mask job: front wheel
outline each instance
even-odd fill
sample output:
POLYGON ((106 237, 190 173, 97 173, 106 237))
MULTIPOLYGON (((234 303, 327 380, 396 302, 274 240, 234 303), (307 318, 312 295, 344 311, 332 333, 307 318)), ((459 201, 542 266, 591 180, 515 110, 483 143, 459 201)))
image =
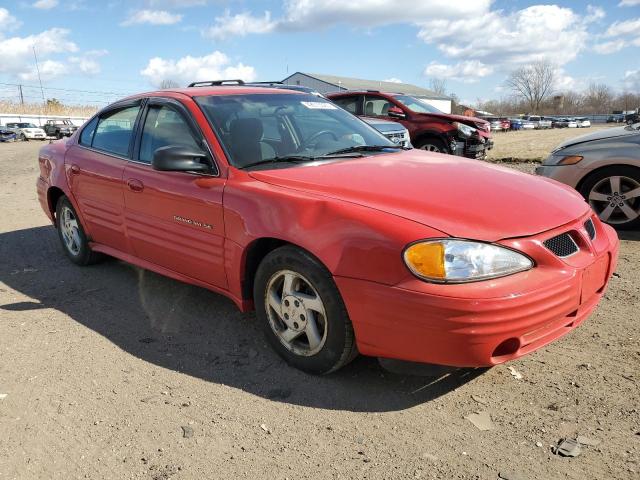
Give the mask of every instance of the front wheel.
POLYGON ((56 211, 56 225, 61 243, 64 251, 67 256, 72 262, 83 266, 95 263, 101 259, 102 255, 91 250, 86 235, 76 212, 67 197, 61 196, 57 204, 56 211))
POLYGON ((290 246, 283 246, 269 253, 259 266, 254 283, 254 299, 257 317, 263 324, 267 339, 278 354, 294 367, 312 374, 326 374, 337 370, 351 361, 357 354, 353 329, 340 294, 329 272, 319 261, 303 250, 290 246))
POLYGON ((640 227, 640 169, 629 166, 615 166, 603 169, 587 177, 580 188, 580 192, 598 215, 602 221, 622 230, 634 229, 640 227))
POLYGON ((23 141, 28 141, 28 139, 23 132, 20 137, 20 140, 23 141))
POLYGON ((445 145, 441 140, 434 138, 426 138, 428 139, 421 140, 414 146, 417 148, 423 150, 440 153, 449 153, 445 145))

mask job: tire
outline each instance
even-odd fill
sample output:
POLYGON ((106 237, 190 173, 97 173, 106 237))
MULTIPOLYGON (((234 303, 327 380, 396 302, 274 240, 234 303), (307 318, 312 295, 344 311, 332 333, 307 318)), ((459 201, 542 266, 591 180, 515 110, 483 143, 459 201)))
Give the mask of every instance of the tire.
POLYGON ((29 140, 25 135, 23 132, 20 137, 20 140, 23 141, 29 141, 29 140))
POLYGON ((418 141, 415 147, 419 149, 440 153, 445 153, 446 155, 449 151, 445 144, 440 140, 436 138, 425 138, 427 139, 422 139, 418 141))
POLYGON ((605 168, 595 172, 585 178, 579 190, 585 199, 599 216, 602 221, 620 230, 630 230, 640 228, 640 189, 637 196, 634 192, 632 197, 628 197, 627 194, 640 188, 640 168, 620 165, 605 168))
POLYGON ((90 249, 88 241, 78 216, 75 210, 66 196, 62 196, 58 201, 56 208, 56 226, 61 244, 64 251, 68 258, 77 265, 84 266, 96 263, 104 257, 101 253, 94 252, 90 249))
POLYGON ((61 132, 56 132, 56 135, 55 135, 58 140, 63 138, 63 136, 61 132))
POLYGON ((341 368, 357 356, 354 332, 341 296, 329 271, 316 259, 305 251, 292 246, 283 246, 272 251, 263 259, 256 273, 253 292, 257 318, 262 322, 266 338, 277 353, 290 365, 311 374, 328 374, 341 368))

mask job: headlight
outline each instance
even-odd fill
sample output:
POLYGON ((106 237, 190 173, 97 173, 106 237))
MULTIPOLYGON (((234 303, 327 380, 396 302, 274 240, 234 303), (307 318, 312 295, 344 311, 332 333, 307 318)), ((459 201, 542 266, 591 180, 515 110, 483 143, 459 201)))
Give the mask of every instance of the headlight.
POLYGON ((423 280, 439 283, 460 283, 477 281, 500 277, 531 269, 534 265, 533 261, 526 256, 513 250, 493 244, 455 239, 439 239, 416 242, 410 245, 405 249, 403 256, 405 263, 412 273, 423 280))
POLYGON ((457 128, 458 131, 464 136, 468 137, 472 135, 473 133, 477 131, 476 129, 465 124, 458 122, 453 122, 452 125, 457 128))
POLYGON ((571 155, 553 154, 543 162, 543 165, 548 166, 561 166, 572 165, 576 164, 581 161, 585 157, 577 155, 571 155))

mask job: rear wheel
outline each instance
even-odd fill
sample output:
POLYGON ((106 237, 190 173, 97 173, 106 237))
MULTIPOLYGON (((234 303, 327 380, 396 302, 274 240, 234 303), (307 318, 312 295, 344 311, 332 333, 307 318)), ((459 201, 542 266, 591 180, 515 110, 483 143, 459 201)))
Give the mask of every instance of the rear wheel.
POLYGON ((448 150, 445 144, 440 140, 436 138, 427 138, 423 140, 419 140, 417 144, 416 143, 416 148, 428 151, 436 152, 441 153, 448 153, 448 150))
POLYGON ((91 250, 86 236, 77 214, 67 197, 63 196, 58 201, 56 209, 56 225, 58 233, 63 249, 70 260, 79 265, 87 265, 95 263, 101 259, 102 255, 91 250))
POLYGON ((313 374, 326 374, 337 370, 352 360, 357 354, 353 329, 340 294, 330 274, 320 262, 302 250, 289 245, 270 252, 259 266, 254 284, 254 299, 257 317, 262 321, 267 339, 278 354, 294 367, 313 374))
POLYGON ((640 227, 640 169, 629 166, 614 166, 595 172, 586 179, 579 190, 602 221, 622 230, 633 229, 640 227))

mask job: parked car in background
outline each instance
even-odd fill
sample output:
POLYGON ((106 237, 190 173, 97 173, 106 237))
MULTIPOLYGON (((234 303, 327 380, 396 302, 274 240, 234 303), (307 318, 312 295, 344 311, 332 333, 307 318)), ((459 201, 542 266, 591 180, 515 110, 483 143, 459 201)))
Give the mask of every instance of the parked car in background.
POLYGON ((578 190, 588 202, 602 221, 621 229, 640 228, 640 123, 631 126, 606 129, 571 139, 558 146, 536 171, 537 175, 542 175, 564 183, 578 190))
POLYGON ((400 123, 384 120, 379 118, 363 117, 359 117, 364 121, 381 133, 395 144, 407 148, 412 148, 409 131, 400 123))
POLYGON ((576 124, 577 128, 587 128, 591 127, 591 123, 589 119, 586 117, 576 117, 576 124))
POLYGON ((493 131, 498 131, 502 129, 502 124, 500 120, 496 118, 484 117, 484 120, 488 121, 490 126, 490 130, 493 131))
POLYGON ((52 119, 47 121, 43 128, 47 136, 51 137, 55 137, 59 139, 71 136, 78 128, 70 120, 66 119, 52 119))
POLYGON ((4 127, 0 126, 0 142, 12 142, 16 140, 17 138, 17 133, 13 130, 6 127, 4 127))
POLYGON ((412 145, 420 149, 475 158, 485 158, 489 149, 493 147, 489 123, 479 118, 445 114, 421 99, 399 93, 387 93, 376 91, 344 91, 325 95, 331 100, 351 113, 363 117, 375 117, 400 123, 409 131, 412 145))
POLYGON ((16 132, 18 139, 23 141, 34 140, 40 140, 44 141, 47 135, 43 129, 39 127, 32 123, 17 122, 17 123, 11 122, 13 123, 7 123, 6 127, 13 130, 16 132))
POLYGON ((522 118, 511 118, 509 119, 511 127, 514 130, 526 130, 535 129, 535 125, 532 121, 526 120, 522 118))
POLYGON ((606 123, 624 123, 625 121, 625 116, 621 114, 613 114, 615 115, 611 115, 606 119, 606 123))
MULTIPOLYGON (((136 94, 101 110, 67 141, 47 144, 39 151, 37 193, 42 209, 56 227, 62 250, 70 261, 80 266, 97 262, 102 253, 229 297, 244 313, 253 309, 271 347, 292 366, 317 375, 333 372, 350 362, 359 353, 370 356, 465 367, 493 366, 527 355, 578 327, 601 300, 617 262, 619 243, 614 229, 601 223, 578 193, 534 176, 472 160, 414 149, 406 151, 326 99, 303 93, 244 86, 221 86, 136 94), (573 234, 589 225, 596 235, 572 244, 573 234)), ((79 288, 86 279, 75 275, 79 288)))
POLYGON ((535 115, 528 115, 523 117, 524 119, 529 121, 533 123, 536 129, 546 129, 551 128, 552 124, 551 120, 544 119, 543 117, 535 115))
POLYGON ((555 124, 557 128, 577 128, 577 121, 573 118, 559 118, 555 124))
POLYGON ((625 123, 630 124, 640 123, 640 114, 638 113, 631 113, 625 115, 625 123))

